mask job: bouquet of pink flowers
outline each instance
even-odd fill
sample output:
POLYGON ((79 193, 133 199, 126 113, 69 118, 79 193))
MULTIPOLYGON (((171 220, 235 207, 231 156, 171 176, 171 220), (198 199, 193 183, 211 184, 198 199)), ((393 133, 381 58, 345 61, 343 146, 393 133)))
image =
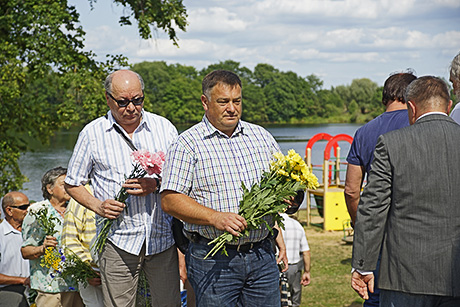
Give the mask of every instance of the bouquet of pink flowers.
MULTIPOLYGON (((151 153, 146 150, 139 150, 137 151, 133 151, 132 156, 135 163, 134 168, 130 175, 127 178, 125 175, 125 180, 130 179, 139 178, 143 178, 146 174, 151 175, 155 174, 159 178, 162 170, 162 166, 166 155, 162 152, 151 153)), ((99 222, 104 224, 100 232, 98 235, 94 244, 92 248, 96 248, 96 251, 101 252, 104 245, 108 236, 109 232, 114 221, 113 219, 104 218, 99 222)), ((126 201, 129 196, 126 188, 122 187, 121 188, 114 199, 127 205, 126 201)))

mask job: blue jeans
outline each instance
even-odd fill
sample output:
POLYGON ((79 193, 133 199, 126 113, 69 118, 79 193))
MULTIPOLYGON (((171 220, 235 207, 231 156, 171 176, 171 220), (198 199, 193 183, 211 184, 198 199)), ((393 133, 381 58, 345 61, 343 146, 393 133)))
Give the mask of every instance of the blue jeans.
POLYGON ((253 306, 280 307, 279 272, 274 253, 270 241, 266 240, 262 245, 245 253, 227 248, 228 256, 222 255, 219 251, 213 258, 203 259, 213 246, 191 242, 186 255, 186 259, 188 278, 195 292, 197 306, 216 306, 220 307, 229 306, 253 306))
POLYGON ((406 293, 398 291, 384 290, 382 288, 380 295, 380 306, 385 307, 404 307, 408 306, 415 307, 455 307, 460 306, 460 297, 454 297, 440 296, 430 295, 414 294, 406 293))

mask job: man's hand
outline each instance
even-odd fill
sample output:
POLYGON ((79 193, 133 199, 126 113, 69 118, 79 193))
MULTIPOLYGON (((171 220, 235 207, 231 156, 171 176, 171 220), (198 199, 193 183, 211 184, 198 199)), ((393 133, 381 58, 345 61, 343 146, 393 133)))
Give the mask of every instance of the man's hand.
POLYGON ((43 243, 44 249, 48 248, 49 247, 56 247, 58 244, 58 242, 56 238, 52 236, 46 236, 43 243))
POLYGON ((30 277, 29 277, 25 278, 25 280, 23 281, 23 285, 25 286, 29 286, 30 288, 30 277))
POLYGON ((101 279, 100 277, 94 277, 96 278, 87 279, 89 285, 90 284, 92 286, 96 287, 101 285, 102 284, 101 279))
POLYGON ((213 226, 220 230, 227 231, 235 236, 240 236, 242 231, 247 228, 247 223, 245 219, 241 216, 235 213, 227 212, 221 212, 215 211, 211 218, 212 222, 212 226, 213 226))
POLYGON ((302 274, 301 281, 301 285, 305 286, 309 285, 311 281, 310 272, 306 272, 306 271, 302 274))
POLYGON ((122 213, 124 208, 125 208, 125 204, 119 202, 112 199, 108 199, 101 203, 99 207, 97 207, 95 212, 99 215, 110 219, 115 219, 122 213))
POLYGON ((186 268, 185 255, 178 249, 177 248, 178 258, 178 262, 180 279, 184 285, 187 280, 187 272, 186 268))
POLYGON ((132 195, 139 196, 145 196, 151 193, 154 193, 157 189, 156 181, 155 178, 133 178, 135 179, 130 179, 126 180, 124 184, 121 186, 127 189, 127 193, 132 195))
POLYGON ((366 300, 370 298, 369 297, 368 291, 369 291, 374 294, 374 274, 362 275, 356 271, 352 273, 351 283, 351 287, 360 295, 360 297, 366 300))
POLYGON ((287 252, 286 254, 286 249, 279 249, 277 261, 277 265, 278 264, 282 262, 284 263, 284 269, 281 271, 283 272, 287 271, 289 267, 288 263, 287 252))

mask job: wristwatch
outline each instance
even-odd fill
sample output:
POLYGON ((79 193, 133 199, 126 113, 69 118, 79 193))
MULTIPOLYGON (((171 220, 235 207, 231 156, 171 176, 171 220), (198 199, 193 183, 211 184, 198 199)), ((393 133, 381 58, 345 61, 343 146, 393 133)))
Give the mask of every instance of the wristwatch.
POLYGON ((156 189, 154 193, 159 193, 161 184, 160 183, 160 179, 156 177, 154 178, 156 182, 156 189))

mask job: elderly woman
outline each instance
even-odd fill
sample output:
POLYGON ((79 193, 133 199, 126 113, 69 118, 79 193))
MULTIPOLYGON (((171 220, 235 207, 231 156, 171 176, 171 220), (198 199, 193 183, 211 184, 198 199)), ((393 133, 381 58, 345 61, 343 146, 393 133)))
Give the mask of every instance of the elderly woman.
POLYGON ((458 53, 454 58, 452 61, 450 68, 450 80, 453 86, 453 91, 456 97, 457 103, 452 111, 450 115, 456 122, 460 124, 460 102, 460 89, 460 53, 458 53))
POLYGON ((66 192, 64 188, 64 180, 66 175, 67 169, 61 167, 57 167, 50 170, 45 173, 42 179, 42 192, 45 200, 34 204, 30 208, 23 222, 23 231, 22 229, 23 242, 21 250, 23 258, 30 260, 30 279, 31 289, 37 290, 38 294, 36 300, 37 307, 46 306, 46 307, 55 306, 84 306, 78 292, 76 292, 76 284, 70 280, 65 280, 57 276, 53 275, 54 269, 41 266, 41 262, 45 253, 45 249, 49 247, 59 247, 61 244, 61 235, 66 207, 70 197, 66 192), (44 230, 40 225, 33 213, 41 208, 47 208, 47 219, 55 221, 54 236, 46 235, 44 230))

